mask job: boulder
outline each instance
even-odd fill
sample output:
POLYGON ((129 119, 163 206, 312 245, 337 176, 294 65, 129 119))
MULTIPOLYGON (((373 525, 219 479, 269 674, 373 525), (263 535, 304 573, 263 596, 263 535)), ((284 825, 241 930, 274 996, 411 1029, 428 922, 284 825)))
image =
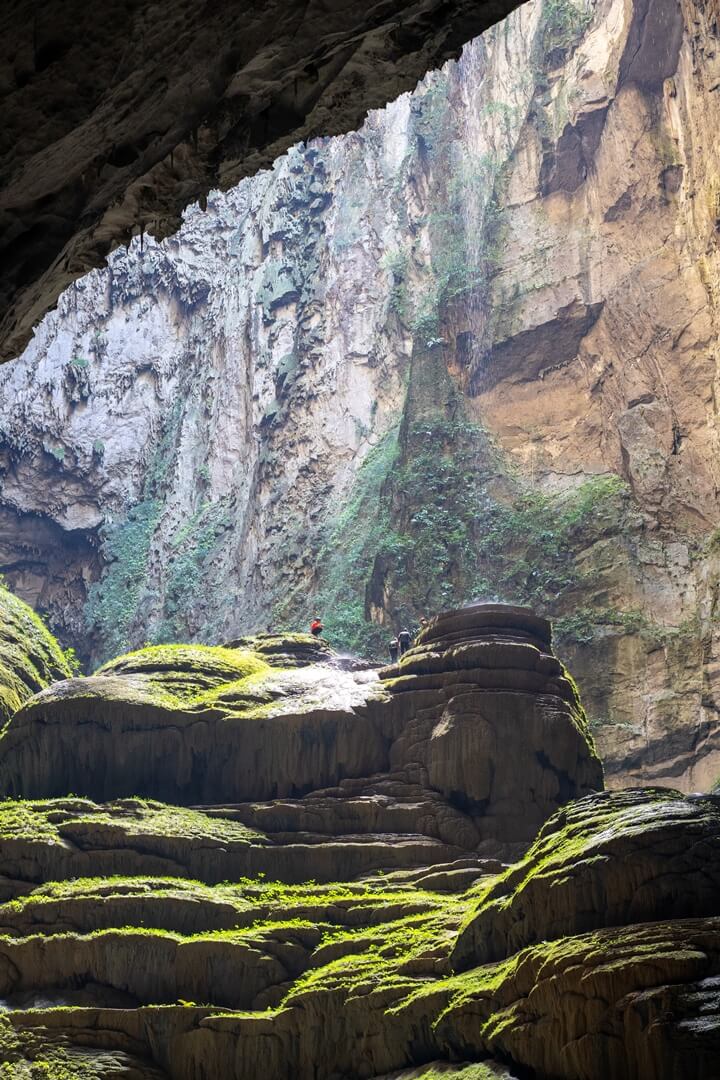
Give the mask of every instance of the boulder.
POLYGON ((498 960, 532 943, 559 939, 590 930, 664 918, 683 918, 716 915, 720 908, 720 796, 689 798, 669 789, 637 789, 591 795, 563 808, 545 824, 525 857, 485 890, 474 912, 461 932, 453 952, 453 965, 459 970, 498 960))
POLYGON ((409 763, 427 777, 427 783, 472 816, 483 840, 494 838, 510 843, 526 843, 557 806, 602 787, 602 771, 574 683, 552 652, 550 624, 527 609, 508 605, 478 604, 439 616, 420 633, 413 647, 396 664, 381 671, 380 676, 393 695, 408 703, 410 718, 391 749, 390 764, 409 763))
POLYGON ((112 661, 91 677, 56 684, 36 697, 16 717, 0 745, 0 782, 5 793, 55 797, 71 791, 101 800, 139 794, 183 804, 291 796, 334 783, 346 775, 369 775, 387 767, 386 713, 369 714, 368 702, 385 696, 365 673, 340 672, 321 664, 279 669, 248 650, 201 646, 156 646, 112 661))
POLYGON ((499 964, 474 969, 446 986, 448 997, 437 1024, 437 1038, 448 1054, 459 1053, 466 1058, 490 1054, 512 1062, 539 1078, 577 1080, 713 1080, 720 1057, 718 987, 720 983, 720 918, 710 918, 629 924, 530 947, 499 964))
POLYGON ((59 645, 37 614, 24 602, 0 584, 0 727, 4 724, 25 701, 55 681, 68 678, 71 674, 69 665, 59 645))
MULTIPOLYGON (((436 619, 396 669, 368 670, 341 662, 324 642, 305 635, 261 635, 230 643, 230 647, 155 646, 112 660, 91 677, 56 684, 33 698, 15 717, 0 740, 0 789, 12 796, 59 797, 70 791, 100 802, 138 794, 178 805, 276 803, 266 814, 290 817, 286 830, 304 842, 341 830, 346 844, 352 842, 351 826, 338 824, 347 807, 356 834, 392 833, 403 819, 403 843, 417 843, 425 835, 449 845, 441 861, 450 861, 481 843, 492 846, 484 854, 505 854, 522 849, 549 815, 568 800, 602 787, 602 773, 575 688, 550 649, 550 626, 525 609, 496 605, 480 605, 436 619), (416 810, 420 828, 409 819, 416 810)), ((260 812, 238 810, 239 820, 253 820, 260 812)), ((389 853, 377 865, 398 865, 389 853)))

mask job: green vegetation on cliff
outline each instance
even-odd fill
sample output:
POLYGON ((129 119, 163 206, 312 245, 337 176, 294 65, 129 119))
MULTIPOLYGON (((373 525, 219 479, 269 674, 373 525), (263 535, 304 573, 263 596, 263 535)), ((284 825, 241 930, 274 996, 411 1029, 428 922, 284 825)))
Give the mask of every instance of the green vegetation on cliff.
POLYGON ((585 0, 544 0, 541 11, 541 21, 539 42, 543 60, 547 66, 558 66, 564 59, 569 51, 579 43, 592 20, 593 14, 592 7, 588 7, 585 0))
POLYGON ((121 653, 130 644, 130 632, 136 618, 147 579, 149 553, 153 535, 162 511, 161 501, 154 498, 143 500, 130 509, 125 520, 111 526, 106 526, 103 531, 103 555, 109 566, 102 578, 91 586, 85 608, 85 619, 89 629, 101 640, 103 658, 121 653))
MULTIPOLYGON (((415 626, 419 617, 476 600, 493 600, 524 604, 550 614, 562 614, 583 581, 582 555, 598 538, 619 533, 628 505, 627 488, 616 475, 597 476, 564 493, 540 491, 512 473, 481 426, 463 418, 460 399, 446 372, 443 386, 440 349, 435 357, 414 363, 405 416, 399 431, 391 431, 364 461, 346 504, 334 522, 316 564, 318 587, 315 598, 324 620, 327 635, 335 647, 384 658, 388 637, 403 625, 415 626), (438 405, 426 406, 436 394, 438 405)), ((562 640, 585 638, 604 617, 592 612, 559 620, 562 640)), ((294 610, 292 597, 277 611, 281 620, 294 610)), ((615 612, 615 623, 632 623, 632 612, 615 612)))
MULTIPOLYGON (((387 497, 387 488, 398 459, 398 433, 396 428, 388 432, 366 456, 346 505, 332 524, 317 558, 318 586, 313 603, 322 614, 326 636, 336 648, 370 655, 384 652, 385 631, 366 620, 365 593, 374 562, 379 557, 393 557, 405 541, 393 528, 387 497)), ((306 615, 307 602, 304 591, 285 597, 276 604, 273 621, 276 628, 292 627, 306 615)))
POLYGON ((217 595, 217 607, 227 601, 223 584, 212 580, 218 552, 231 525, 231 510, 227 499, 201 500, 197 508, 175 532, 160 571, 162 590, 158 591, 151 583, 154 542, 166 512, 165 497, 177 456, 184 415, 182 401, 178 400, 173 407, 147 464, 141 500, 129 508, 124 518, 103 527, 101 531, 101 552, 105 566, 101 578, 90 587, 84 611, 85 625, 95 641, 95 655, 104 661, 145 640, 157 644, 198 637, 213 640, 212 628, 202 625, 198 601, 199 596, 217 595))

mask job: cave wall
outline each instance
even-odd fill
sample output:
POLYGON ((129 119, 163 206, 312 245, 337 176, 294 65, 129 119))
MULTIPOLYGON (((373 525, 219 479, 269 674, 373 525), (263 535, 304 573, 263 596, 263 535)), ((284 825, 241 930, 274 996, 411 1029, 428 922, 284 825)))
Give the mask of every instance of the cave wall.
MULTIPOLYGON (((187 212, 179 234, 160 243, 138 239, 64 294, 22 358, 8 368, 0 396, 3 508, 23 521, 42 519, 84 542, 65 567, 76 593, 48 578, 33 585, 60 632, 75 637, 97 658, 149 639, 221 640, 253 627, 302 624, 318 602, 336 642, 376 651, 398 623, 479 596, 529 602, 555 617, 560 650, 577 676, 612 783, 649 781, 701 788, 720 772, 717 708, 718 496, 716 407, 719 195, 717 7, 650 0, 536 1, 471 43, 461 57, 349 135, 293 149, 269 170, 187 212)), ((10 583, 25 595, 12 540, 3 538, 3 560, 10 583)))

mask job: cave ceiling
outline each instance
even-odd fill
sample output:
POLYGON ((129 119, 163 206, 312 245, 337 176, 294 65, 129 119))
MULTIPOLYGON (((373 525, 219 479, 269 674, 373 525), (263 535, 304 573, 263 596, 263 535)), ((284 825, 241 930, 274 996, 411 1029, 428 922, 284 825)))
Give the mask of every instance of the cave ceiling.
POLYGON ((0 223, 0 359, 9 360, 24 348, 36 324, 75 278, 103 264, 107 254, 139 231, 161 238, 177 230, 184 207, 265 167, 292 144, 318 136, 343 133, 358 126, 369 109, 377 108, 413 86, 424 73, 458 54, 464 44, 517 6, 515 0, 402 0, 363 4, 350 0, 247 0, 243 3, 180 0, 88 3, 84 0, 17 1, 8 3, 0 20, 2 101, 0 223))

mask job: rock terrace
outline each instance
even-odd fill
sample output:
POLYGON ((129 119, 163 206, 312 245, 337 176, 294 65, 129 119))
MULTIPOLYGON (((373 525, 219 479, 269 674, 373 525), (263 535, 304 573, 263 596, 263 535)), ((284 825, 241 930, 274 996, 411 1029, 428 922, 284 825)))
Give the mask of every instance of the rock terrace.
POLYGON ((31 1076, 148 1080, 436 1080, 440 1077, 569 1080, 659 1078, 711 1080, 717 1059, 717 982, 720 977, 720 814, 716 799, 656 790, 602 792, 602 774, 573 682, 552 653, 550 624, 526 609, 477 604, 435 618, 397 665, 379 671, 339 661, 325 644, 303 636, 257 636, 223 646, 157 646, 119 657, 88 678, 54 682, 15 710, 0 739, 0 780, 7 798, 0 807, 0 1061, 31 1076))

